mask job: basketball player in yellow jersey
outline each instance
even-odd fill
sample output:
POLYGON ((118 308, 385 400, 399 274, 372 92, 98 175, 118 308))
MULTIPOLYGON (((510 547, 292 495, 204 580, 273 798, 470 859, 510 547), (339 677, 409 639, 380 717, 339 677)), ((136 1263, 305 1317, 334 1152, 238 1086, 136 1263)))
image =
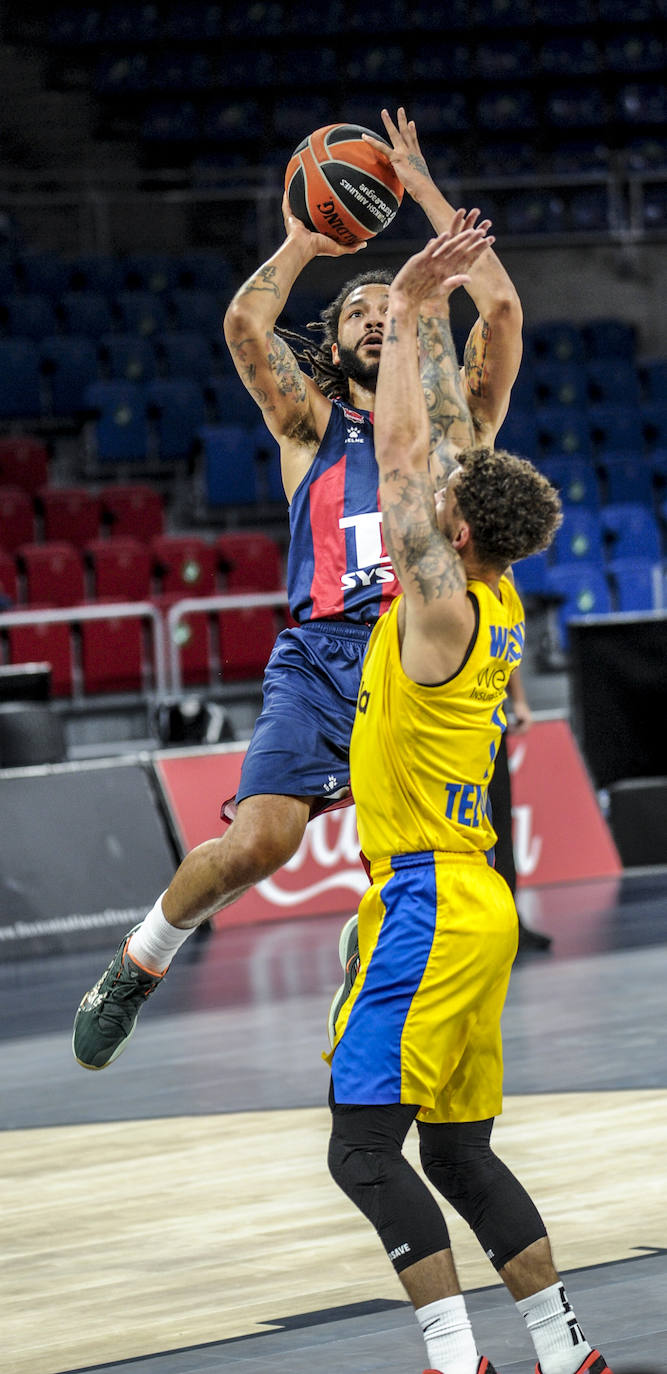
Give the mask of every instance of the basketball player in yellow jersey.
POLYGON ((542 1374, 609 1374, 605 1359, 585 1339, 555 1269, 544 1224, 526 1190, 490 1149, 490 1135, 502 1101, 501 1013, 517 942, 517 917, 509 888, 484 858, 495 839, 484 802, 504 724, 503 704, 508 676, 521 659, 525 623, 520 600, 503 572, 511 563, 549 545, 561 518, 558 496, 527 461, 486 448, 469 450, 434 502, 429 466, 429 426, 418 370, 416 335, 420 307, 437 295, 439 308, 489 242, 461 210, 450 229, 404 265, 392 284, 378 381, 375 422, 385 540, 404 590, 373 630, 364 664, 351 745, 352 782, 362 846, 371 863, 372 884, 359 910, 360 970, 338 1018, 332 1057, 330 1170, 337 1183, 374 1226, 417 1312, 432 1369, 449 1374, 489 1374, 489 1361, 478 1354, 452 1256, 446 1222, 428 1187, 403 1157, 402 1145, 413 1120, 418 1124, 422 1165, 432 1184, 466 1220, 525 1317, 542 1374))

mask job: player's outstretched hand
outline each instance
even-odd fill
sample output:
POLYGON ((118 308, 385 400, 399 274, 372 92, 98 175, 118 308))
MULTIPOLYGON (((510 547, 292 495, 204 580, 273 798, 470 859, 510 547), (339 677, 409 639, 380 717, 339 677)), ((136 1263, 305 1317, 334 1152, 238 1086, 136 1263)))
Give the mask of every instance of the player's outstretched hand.
POLYGON ((469 270, 495 240, 489 233, 491 220, 478 221, 480 210, 456 211, 450 230, 429 241, 423 250, 410 258, 399 271, 391 286, 391 297, 403 295, 413 303, 420 303, 433 297, 447 297, 453 290, 469 281, 469 270))
POLYGON ((292 238, 303 238, 304 242, 308 241, 308 245, 313 255, 337 256, 356 253, 367 246, 365 242, 351 247, 344 246, 325 235, 309 230, 305 224, 294 215, 289 204, 287 193, 285 193, 282 203, 283 218, 287 235, 292 238))
POLYGON ((405 189, 416 201, 425 187, 433 182, 425 159, 420 147, 414 120, 408 120, 404 107, 399 107, 395 123, 386 109, 382 109, 381 115, 391 146, 391 150, 387 149, 386 143, 367 134, 363 134, 363 139, 376 149, 386 155, 405 189))

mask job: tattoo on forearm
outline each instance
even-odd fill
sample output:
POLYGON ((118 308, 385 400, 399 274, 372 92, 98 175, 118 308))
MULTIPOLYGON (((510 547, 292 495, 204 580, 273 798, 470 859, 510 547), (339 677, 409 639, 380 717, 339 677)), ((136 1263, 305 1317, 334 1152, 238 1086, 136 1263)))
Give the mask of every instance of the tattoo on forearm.
POLYGON ((448 597, 466 585, 462 562, 450 543, 437 527, 431 482, 427 473, 406 474, 399 469, 382 475, 381 494, 383 514, 383 531, 387 549, 403 586, 417 591, 425 603, 448 597))
POLYGON ((281 294, 279 286, 276 280, 276 267, 266 263, 248 280, 240 290, 239 295, 245 295, 254 292, 268 292, 279 299, 281 294))
POLYGON ((386 342, 394 343, 399 341, 396 325, 396 319, 392 316, 390 320, 390 324, 389 331, 386 336, 385 341, 386 342))
POLYGON ((488 346, 491 335, 491 329, 489 324, 486 320, 482 319, 479 326, 471 332, 464 353, 464 365, 469 389, 472 395, 482 398, 485 378, 484 376, 488 346))
POLYGON ((457 453, 473 445, 473 428, 469 410, 464 395, 448 317, 430 316, 420 319, 421 375, 430 425, 430 464, 435 487, 442 485, 456 464, 457 453))

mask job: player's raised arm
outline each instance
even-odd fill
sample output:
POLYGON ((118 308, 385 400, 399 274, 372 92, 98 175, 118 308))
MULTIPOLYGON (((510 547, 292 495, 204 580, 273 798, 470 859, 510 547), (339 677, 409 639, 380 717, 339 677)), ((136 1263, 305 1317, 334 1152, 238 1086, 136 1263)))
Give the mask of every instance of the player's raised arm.
POLYGON ((442 534, 438 525, 429 466, 430 428, 419 370, 417 328, 422 302, 448 296, 456 287, 467 283, 467 269, 491 246, 483 228, 476 229, 462 210, 454 218, 451 232, 438 237, 405 264, 390 287, 388 316, 379 368, 375 418, 376 455, 380 472, 380 491, 385 542, 405 594, 402 655, 406 672, 420 682, 441 681, 458 667, 473 629, 473 612, 466 594, 465 571, 453 543, 442 534))
MULTIPOLYGON (((523 314, 517 291, 496 253, 489 250, 472 266, 465 287, 479 311, 479 317, 470 333, 464 354, 463 385, 475 428, 475 443, 491 446, 507 412, 510 394, 521 363, 523 314)), ((450 231, 455 215, 454 208, 433 180, 420 147, 414 121, 408 120, 405 110, 400 107, 394 123, 386 109, 381 115, 393 150, 389 157, 406 190, 424 211, 437 234, 450 231)))

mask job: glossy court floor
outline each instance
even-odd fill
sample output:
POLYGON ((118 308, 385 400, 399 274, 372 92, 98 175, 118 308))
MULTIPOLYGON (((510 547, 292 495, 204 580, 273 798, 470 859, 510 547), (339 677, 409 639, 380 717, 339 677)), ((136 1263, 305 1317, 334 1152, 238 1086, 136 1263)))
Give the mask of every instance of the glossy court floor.
MULTIPOLYGON (((328 1074, 321 1058, 329 999, 339 979, 336 936, 343 919, 319 919, 234 929, 191 938, 141 1017, 136 1036, 120 1060, 102 1073, 86 1073, 71 1058, 71 1021, 77 1002, 107 961, 107 950, 0 965, 3 1219, 0 1368, 7 1374, 99 1374, 341 1374, 420 1374, 426 1362, 423 1344, 402 1289, 371 1230, 329 1179, 326 1168, 328 1074)), ((552 951, 518 956, 505 1013, 506 1103, 494 1135, 496 1149, 520 1175, 544 1212, 561 1272, 588 1339, 603 1350, 615 1374, 667 1370, 667 1054, 664 1041, 667 972, 667 868, 616 879, 522 893, 523 919, 554 935, 552 951)), ((535 1367, 531 1343, 509 1297, 462 1222, 446 1214, 480 1349, 503 1374, 528 1374, 535 1367)))

